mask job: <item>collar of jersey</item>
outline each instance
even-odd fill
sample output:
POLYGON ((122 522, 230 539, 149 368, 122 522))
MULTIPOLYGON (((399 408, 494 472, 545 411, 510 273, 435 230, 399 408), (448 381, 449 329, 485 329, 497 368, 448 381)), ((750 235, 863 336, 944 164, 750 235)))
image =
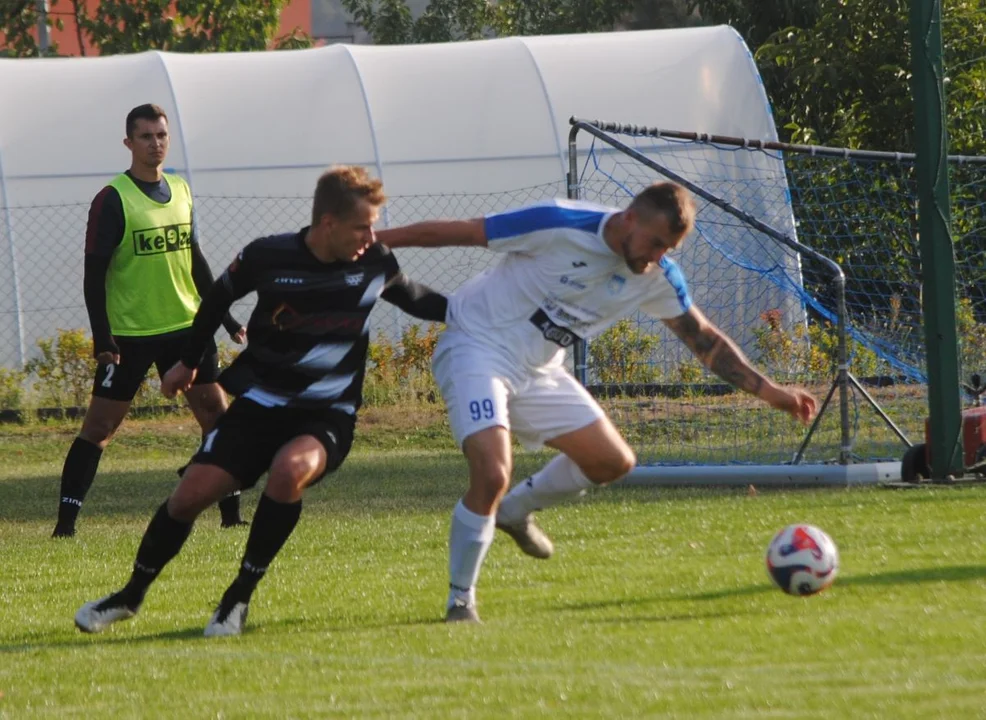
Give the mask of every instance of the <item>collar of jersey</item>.
POLYGON ((616 215, 621 211, 617 210, 611 210, 606 212, 600 222, 596 235, 602 244, 603 248, 617 258, 622 259, 605 241, 604 232, 607 223, 616 215))

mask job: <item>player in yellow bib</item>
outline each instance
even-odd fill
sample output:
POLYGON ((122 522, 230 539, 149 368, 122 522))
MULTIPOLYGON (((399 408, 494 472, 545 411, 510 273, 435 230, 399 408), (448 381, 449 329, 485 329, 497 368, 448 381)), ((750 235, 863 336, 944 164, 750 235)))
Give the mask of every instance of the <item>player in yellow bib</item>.
MULTIPOLYGON (((90 208, 86 233, 84 294, 92 332, 97 366, 91 399, 79 434, 68 451, 61 478, 58 518, 52 537, 74 536, 77 517, 97 471, 100 456, 122 422, 152 363, 161 376, 178 360, 201 299, 214 280, 195 237, 190 188, 182 178, 162 172, 170 141, 166 114, 158 105, 146 104, 133 108, 126 118, 126 146, 133 156, 130 169, 112 179, 95 197, 90 208)), ((185 397, 204 434, 210 431, 229 403, 218 383, 218 353, 212 344, 194 385, 185 397)), ((238 495, 232 495, 219 504, 224 527, 241 524, 238 495)), ((244 342, 246 330, 228 314, 222 323, 235 342, 244 342)))

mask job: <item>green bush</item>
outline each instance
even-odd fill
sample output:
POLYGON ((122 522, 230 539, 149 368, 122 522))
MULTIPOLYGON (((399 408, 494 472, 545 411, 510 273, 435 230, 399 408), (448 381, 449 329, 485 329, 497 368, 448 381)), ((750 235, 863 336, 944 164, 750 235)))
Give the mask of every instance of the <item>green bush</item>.
POLYGON ((365 404, 369 406, 404 404, 411 402, 437 402, 439 393, 430 370, 431 357, 439 336, 438 326, 432 325, 422 334, 420 326, 413 324, 405 329, 399 341, 395 344, 383 335, 370 343, 363 395, 365 404))
POLYGON ((956 328, 959 341, 961 367, 965 381, 972 373, 982 373, 986 368, 986 325, 979 324, 976 320, 973 305, 971 300, 967 298, 962 298, 957 301, 956 312, 956 328))
MULTIPOLYGON (((830 323, 796 323, 790 328, 784 328, 780 309, 772 309, 760 314, 764 325, 753 329, 758 355, 756 361, 775 373, 779 374, 792 381, 807 382, 831 378, 835 374, 838 364, 838 339, 837 328, 830 323)), ((847 348, 850 370, 855 376, 864 377, 876 375, 880 372, 881 363, 875 352, 849 337, 847 348)))
POLYGON ((22 405, 24 386, 28 375, 23 371, 14 369, 0 368, 0 410, 20 410, 22 405))
POLYGON ((658 336, 645 333, 629 319, 622 319, 588 343, 588 358, 592 374, 596 382, 603 384, 653 383, 661 380, 661 370, 652 362, 661 344, 658 336))
POLYGON ((696 384, 702 381, 705 374, 705 368, 697 359, 680 362, 676 370, 676 381, 683 384, 696 384))
POLYGON ((223 341, 217 342, 218 365, 220 370, 228 368, 240 353, 240 346, 232 346, 223 341))
POLYGON ((55 407, 87 406, 97 364, 92 353, 92 341, 83 329, 66 330, 59 329, 55 338, 40 339, 36 342, 41 355, 25 363, 25 373, 36 378, 34 386, 40 405, 55 407))

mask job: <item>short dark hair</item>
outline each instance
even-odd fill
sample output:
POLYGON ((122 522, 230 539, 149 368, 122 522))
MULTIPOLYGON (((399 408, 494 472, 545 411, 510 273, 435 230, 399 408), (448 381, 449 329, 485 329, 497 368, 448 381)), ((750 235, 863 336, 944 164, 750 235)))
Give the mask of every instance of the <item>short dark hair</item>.
POLYGON ((317 182, 313 200, 312 213, 312 225, 317 224, 322 215, 329 214, 338 218, 347 217, 355 208, 358 200, 364 199, 374 206, 381 206, 387 200, 384 194, 382 181, 371 177, 364 168, 356 166, 341 166, 331 168, 322 174, 317 182))
POLYGON ((132 109, 128 114, 126 118, 126 136, 131 139, 138 119, 144 119, 150 121, 154 121, 160 118, 164 118, 167 123, 168 118, 164 110, 158 105, 149 103, 140 105, 132 109))
POLYGON ((648 213, 662 213, 667 218, 670 230, 678 236, 683 237, 691 231, 694 225, 696 211, 694 202, 689 192, 681 186, 672 182, 658 182, 652 184, 636 195, 631 203, 631 208, 648 213))

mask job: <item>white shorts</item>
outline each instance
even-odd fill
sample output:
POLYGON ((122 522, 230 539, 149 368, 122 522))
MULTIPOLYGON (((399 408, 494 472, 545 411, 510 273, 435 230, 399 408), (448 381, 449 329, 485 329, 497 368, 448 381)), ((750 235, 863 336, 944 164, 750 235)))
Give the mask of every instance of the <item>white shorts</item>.
POLYGON ((467 436, 490 427, 501 426, 512 432, 526 448, 535 449, 552 439, 587 426, 605 416, 604 411, 581 384, 562 366, 550 366, 531 370, 518 367, 491 348, 456 330, 446 330, 438 341, 432 362, 433 372, 447 407, 451 429, 456 442, 460 447, 467 436))

